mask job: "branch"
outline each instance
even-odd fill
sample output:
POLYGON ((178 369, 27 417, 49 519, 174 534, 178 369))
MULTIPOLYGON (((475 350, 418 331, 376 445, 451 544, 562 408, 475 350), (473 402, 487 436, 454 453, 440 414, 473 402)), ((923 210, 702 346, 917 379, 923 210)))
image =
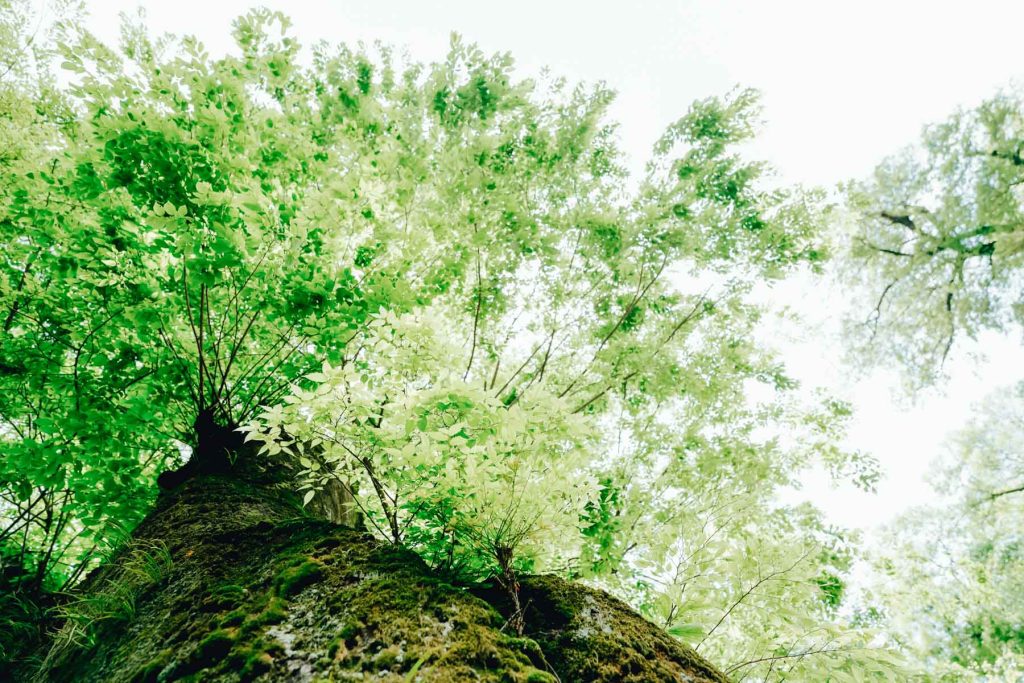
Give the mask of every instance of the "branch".
POLYGON ((898 278, 886 285, 878 299, 875 307, 873 316, 869 321, 872 326, 871 342, 875 339, 878 331, 878 325, 882 316, 882 308, 885 298, 893 287, 898 283, 901 278, 898 278))
POLYGON ((1024 156, 1021 155, 1020 149, 1016 150, 1012 152, 1008 152, 996 149, 994 149, 989 152, 989 156, 999 159, 1009 161, 1015 166, 1024 166, 1024 156))
POLYGON ((4 333, 9 332, 11 327, 20 307, 21 298, 20 297, 21 292, 24 287, 27 277, 35 261, 43 247, 39 247, 30 255, 22 272, 17 286, 14 293, 14 299, 3 326, 4 333))
POLYGON ((79 370, 79 363, 82 351, 88 343, 99 331, 116 317, 122 313, 123 309, 111 314, 86 334, 82 341, 75 350, 75 356, 73 366, 73 383, 75 391, 75 402, 76 410, 80 410, 79 370))
MULTIPOLYGON (((249 398, 243 406, 238 418, 241 423, 248 414, 250 407, 254 410, 259 406, 259 392, 270 378, 276 374, 280 369, 291 357, 295 353, 301 349, 301 345, 308 339, 304 337, 297 343, 292 343, 287 340, 278 348, 283 349, 285 345, 290 346, 289 350, 278 362, 273 371, 267 373, 251 392, 249 398)), ((290 383, 286 380, 283 385, 288 386, 290 383)))
POLYGON ((728 675, 739 669, 759 663, 806 657, 819 654, 851 652, 861 650, 873 649, 874 648, 852 647, 854 648, 842 647, 837 647, 829 648, 827 644, 817 649, 807 650, 801 652, 782 655, 775 655, 758 658, 734 665, 725 670, 724 674, 728 675))
POLYGON ((729 607, 718 621, 693 649, 697 651, 704 642, 705 642, 740 604, 761 585, 792 570, 811 554, 811 550, 808 550, 790 566, 783 570, 778 570, 760 578, 754 583, 729 607))
POLYGON ((463 376, 463 380, 465 381, 471 369, 474 360, 477 343, 478 328, 482 306, 482 282, 480 256, 480 252, 478 247, 476 262, 477 277, 476 294, 476 305, 473 323, 471 350, 466 369, 463 376))
POLYGON ((641 371, 637 369, 626 375, 619 380, 615 378, 610 382, 600 391, 572 411, 572 414, 577 414, 586 409, 590 405, 606 394, 616 383, 622 383, 627 382, 641 371))
POLYGON ((512 382, 522 371, 544 345, 542 341, 541 343, 537 345, 526 359, 512 375, 508 379, 496 393, 495 396, 500 397, 512 382))
POLYGON ((625 308, 613 327, 602 339, 586 367, 558 394, 559 399, 565 397, 579 381, 590 371, 601 352, 612 337, 620 328, 622 324, 634 310, 650 289, 658 280, 666 268, 668 260, 668 254, 666 253, 659 268, 648 283, 641 288, 643 272, 643 263, 641 263, 640 279, 637 286, 638 290, 630 302, 625 308))
POLYGON ((515 392, 513 399, 508 403, 506 407, 510 407, 515 404, 532 385, 536 381, 542 381, 547 364, 551 354, 552 346, 556 332, 556 330, 552 330, 552 333, 549 335, 547 347, 541 360, 540 366, 537 372, 532 375, 526 384, 521 390, 515 392))
POLYGON ((243 343, 247 338, 252 327, 261 312, 258 308, 249 321, 239 337, 235 339, 228 359, 222 372, 222 376, 220 386, 216 389, 215 396, 218 401, 220 401, 223 393, 227 388, 229 374, 243 343))
POLYGON ((183 267, 182 280, 184 299, 186 306, 187 319, 197 348, 198 360, 199 365, 197 399, 197 409, 201 412, 205 409, 204 396, 204 377, 202 339, 201 332, 197 332, 194 321, 188 288, 187 273, 187 266, 183 267))
POLYGON ((945 299, 945 306, 949 321, 949 333, 944 346, 940 363, 940 367, 944 365, 949 353, 955 338, 956 328, 953 311, 954 291, 954 287, 958 278, 963 284, 963 267, 966 256, 960 256, 957 261, 947 287, 947 293, 945 299))
POLYGON ((897 215, 882 210, 879 215, 892 223, 906 227, 913 231, 918 232, 918 229, 912 218, 908 215, 897 215))
MULTIPOLYGON (((694 305, 668 333, 651 353, 650 358, 656 357, 661 350, 672 341, 675 336, 685 325, 693 320, 701 311, 707 299, 707 289, 698 299, 694 305)), ((641 372, 642 367, 632 371, 620 379, 614 376, 614 372, 618 369, 618 365, 613 370, 611 379, 604 388, 573 410, 571 414, 577 414, 584 410, 590 405, 603 396, 617 383, 625 383, 641 372)))
POLYGON ((181 368, 182 374, 186 381, 186 385, 193 400, 198 405, 199 399, 194 387, 189 367, 185 360, 181 357, 169 336, 165 330, 161 320, 159 333, 165 344, 181 368))
POLYGON ((893 249, 882 247, 874 244, 866 240, 862 239, 865 245, 878 252, 906 258, 911 258, 915 255, 912 253, 908 253, 893 249))
POLYGON ((1014 487, 997 491, 993 493, 988 495, 988 500, 994 500, 1003 496, 1010 495, 1015 493, 1024 492, 1024 485, 1020 485, 1014 487))

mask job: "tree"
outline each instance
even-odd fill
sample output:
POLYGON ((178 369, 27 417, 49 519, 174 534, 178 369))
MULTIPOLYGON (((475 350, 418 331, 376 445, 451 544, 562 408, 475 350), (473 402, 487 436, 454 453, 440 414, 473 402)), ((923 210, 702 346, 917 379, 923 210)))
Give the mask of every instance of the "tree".
POLYGON ((868 181, 850 184, 848 197, 853 220, 848 243, 850 258, 846 281, 871 301, 863 307, 870 312, 856 330, 864 357, 893 360, 921 384, 940 378, 944 361, 958 338, 972 338, 985 329, 1002 330, 1016 329, 1020 322, 1019 279, 1024 249, 1024 226, 1019 188, 1024 170, 1021 143, 1023 136, 1020 95, 1008 90, 971 110, 961 110, 943 123, 927 128, 920 143, 883 162, 868 181))
POLYGON ((306 62, 282 15, 256 10, 234 23, 238 54, 212 59, 195 39, 150 38, 140 23, 126 23, 118 50, 64 24, 56 46, 71 85, 42 88, 31 77, 3 82, 21 147, 3 161, 2 209, 4 337, 0 351, 5 555, 40 586, 74 586, 118 528, 140 526, 57 610, 60 617, 40 670, 46 676, 141 677, 282 675, 292 667, 383 672, 395 679, 503 670, 515 680, 719 677, 702 659, 605 595, 540 574, 583 580, 619 594, 672 633, 719 658, 735 675, 765 678, 888 667, 886 652, 865 647, 872 634, 844 627, 835 612, 849 555, 841 533, 825 528, 810 509, 778 507, 773 494, 813 461, 870 484, 873 463, 834 446, 847 407, 829 399, 807 406, 775 359, 752 341, 760 310, 745 298, 753 283, 820 262, 816 198, 761 187, 761 169, 733 151, 754 132, 756 98, 746 90, 699 102, 664 134, 639 188, 631 191, 605 111, 613 96, 608 89, 514 79, 508 55, 489 56, 455 38, 446 61, 428 66, 396 60, 388 48, 317 46, 306 62), (376 540, 300 516, 315 508, 364 526, 376 540), (338 610, 351 597, 350 623, 303 624, 297 615, 338 610), (475 646, 437 645, 454 626, 475 646), (764 385, 770 398, 748 401, 749 385, 764 385), (150 509, 157 474, 165 491, 150 509))
POLYGON ((889 631, 936 680, 1010 680, 1020 676, 1024 668, 1024 562, 1019 521, 1024 501, 1015 485, 1024 473, 1019 447, 1024 433, 1024 390, 1020 386, 994 393, 977 409, 978 417, 952 440, 949 452, 934 476, 934 486, 946 496, 946 503, 911 512, 893 524, 874 559, 877 576, 868 599, 889 617, 889 631))
MULTIPOLYGON (((918 387, 941 379, 943 363, 958 339, 975 337, 984 330, 1019 331, 1021 309, 1019 303, 1024 231, 1020 190, 1022 175, 1022 104, 1019 93, 1010 89, 925 131, 922 143, 882 163, 868 182, 850 184, 850 209, 855 220, 845 266, 847 281, 870 299, 868 320, 859 325, 862 359, 895 361, 918 387)), ((952 440, 947 458, 937 465, 933 485, 947 499, 943 505, 914 510, 893 524, 875 552, 876 581, 867 601, 879 623, 934 680, 1008 680, 1021 676, 1022 637, 1019 508, 1024 475, 1018 451, 1023 406, 1019 387, 997 391, 977 410, 978 418, 952 440)))

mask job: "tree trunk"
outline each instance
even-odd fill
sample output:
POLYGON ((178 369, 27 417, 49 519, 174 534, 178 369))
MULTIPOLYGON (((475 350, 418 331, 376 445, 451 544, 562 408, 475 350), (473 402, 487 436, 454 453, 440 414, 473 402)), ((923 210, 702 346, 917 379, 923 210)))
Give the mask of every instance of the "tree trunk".
POLYGON ((414 553, 384 543, 362 532, 310 517, 286 486, 221 472, 192 475, 162 496, 119 554, 91 574, 63 609, 64 622, 40 654, 41 663, 21 675, 25 680, 154 682, 159 681, 483 681, 583 683, 593 681, 674 682, 726 681, 725 677, 694 653, 605 593, 549 576, 520 577, 526 632, 517 638, 507 626, 508 601, 501 590, 457 587, 434 575, 414 553))

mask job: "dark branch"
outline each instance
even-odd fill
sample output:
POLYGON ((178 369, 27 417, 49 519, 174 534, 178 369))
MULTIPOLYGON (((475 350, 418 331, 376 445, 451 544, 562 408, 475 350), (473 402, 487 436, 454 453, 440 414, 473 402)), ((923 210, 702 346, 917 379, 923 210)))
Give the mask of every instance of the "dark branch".
POLYGON ((912 218, 908 215, 900 215, 894 214, 884 211, 880 212, 881 217, 886 219, 892 223, 904 226, 913 231, 917 232, 918 229, 912 218))
POLYGON ((998 498, 1016 493, 1024 492, 1024 485, 1021 485, 1006 489, 1005 489, 989 494, 988 499, 990 500, 994 500, 998 498))

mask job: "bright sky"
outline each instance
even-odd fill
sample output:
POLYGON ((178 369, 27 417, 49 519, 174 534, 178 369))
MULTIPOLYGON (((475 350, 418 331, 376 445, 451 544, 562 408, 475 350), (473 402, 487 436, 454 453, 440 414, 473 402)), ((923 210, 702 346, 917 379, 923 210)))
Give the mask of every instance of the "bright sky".
MULTIPOLYGON (((693 100, 726 92, 737 84, 762 90, 766 125, 752 152, 772 163, 785 183, 831 186, 838 181, 867 174, 885 155, 914 140, 924 124, 942 119, 959 105, 971 106, 1024 74, 1019 52, 1024 3, 1004 0, 943 1, 860 0, 842 3, 819 0, 587 1, 521 0, 514 2, 391 0, 266 0, 260 4, 289 13, 302 42, 376 40, 405 48, 419 61, 442 59, 452 30, 489 51, 511 51, 524 74, 535 74, 544 66, 571 80, 604 81, 621 94, 611 114, 621 123, 621 140, 638 171, 663 128, 684 113, 693 100)), ((978 348, 992 359, 989 363, 956 362, 944 394, 921 397, 911 409, 892 400, 892 378, 880 372, 865 378, 844 377, 837 344, 831 337, 842 301, 837 293, 796 281, 777 288, 777 300, 790 303, 821 326, 778 343, 796 375, 808 381, 821 381, 852 398, 857 412, 849 443, 879 457, 887 476, 876 497, 849 489, 831 490, 821 477, 810 476, 803 492, 840 524, 868 528, 931 496, 923 478, 949 430, 963 423, 973 403, 998 386, 1024 377, 1024 352, 1018 339, 984 337, 978 348)), ((230 20, 256 3, 250 0, 96 0, 89 2, 91 30, 107 40, 117 39, 117 13, 144 6, 151 28, 197 35, 214 55, 230 48, 230 20)))

